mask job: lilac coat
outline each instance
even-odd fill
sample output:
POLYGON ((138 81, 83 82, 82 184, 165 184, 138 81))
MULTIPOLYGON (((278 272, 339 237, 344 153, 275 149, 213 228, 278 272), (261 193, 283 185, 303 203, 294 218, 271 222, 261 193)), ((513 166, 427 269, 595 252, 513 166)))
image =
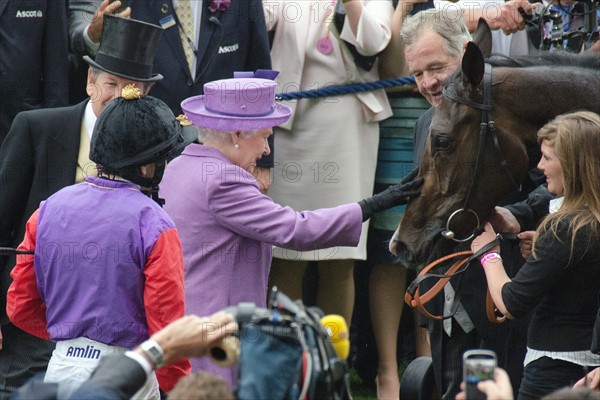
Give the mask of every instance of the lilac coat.
MULTIPOLYGON (((181 156, 175 159, 167 166, 159 194, 166 200, 165 208, 175 222, 180 235, 184 255, 185 275, 186 314, 196 314, 204 316, 240 302, 253 302, 260 307, 266 306, 267 284, 273 245, 296 250, 310 250, 335 246, 356 246, 360 238, 362 219, 361 207, 356 203, 312 211, 297 212, 288 207, 282 207, 260 192, 253 176, 242 168, 236 166, 217 150, 207 146, 190 144, 181 156)), ((193 370, 209 370, 225 377, 231 383, 235 380, 232 372, 217 368, 208 360, 196 359, 192 361, 193 370)))

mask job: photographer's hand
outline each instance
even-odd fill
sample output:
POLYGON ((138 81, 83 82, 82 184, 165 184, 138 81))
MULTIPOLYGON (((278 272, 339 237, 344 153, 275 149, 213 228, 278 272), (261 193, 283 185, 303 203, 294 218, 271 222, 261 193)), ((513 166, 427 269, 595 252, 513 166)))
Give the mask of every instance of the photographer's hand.
POLYGON ((599 38, 588 50, 588 52, 595 52, 595 53, 600 55, 600 40, 599 38))
POLYGON ((574 384, 573 388, 578 388, 578 387, 582 388, 586 386, 591 389, 598 389, 600 386, 600 367, 593 370, 574 384))
POLYGON ((533 13, 533 7, 528 0, 511 0, 502 4, 499 8, 499 14, 494 16, 490 15, 489 16, 485 15, 484 17, 492 30, 501 29, 506 35, 519 31, 525 27, 525 21, 519 10, 522 10, 527 16, 533 13))
POLYGON ((479 19, 482 18, 486 21, 491 30, 502 30, 506 35, 519 31, 525 27, 525 21, 522 14, 531 15, 534 7, 528 0, 509 0, 493 8, 488 7, 480 8, 476 8, 468 7, 463 10, 463 15, 468 28, 472 32, 476 29, 479 19))
POLYGON ((513 392, 509 377, 506 371, 500 368, 496 368, 494 372, 494 380, 489 380, 478 382, 477 388, 482 392, 486 394, 488 400, 508 400, 513 398, 513 392))
MULTIPOLYGON (((182 359, 193 357, 202 357, 207 355, 209 349, 217 344, 226 336, 231 334, 237 330, 237 324, 233 321, 233 317, 229 314, 223 312, 219 312, 207 317, 200 317, 193 315, 185 316, 173 322, 166 327, 152 335, 151 339, 157 342, 162 349, 164 354, 164 365, 168 365, 182 359)), ((143 351, 136 348, 134 351, 138 351, 143 355, 143 351)))
MULTIPOLYGON (((477 388, 483 393, 486 394, 488 400, 513 400, 513 392, 509 377, 505 370, 497 367, 494 372, 494 380, 490 380, 482 381, 477 384, 477 388)), ((463 381, 461 384, 461 392, 456 396, 456 400, 466 400, 466 394, 463 381)))

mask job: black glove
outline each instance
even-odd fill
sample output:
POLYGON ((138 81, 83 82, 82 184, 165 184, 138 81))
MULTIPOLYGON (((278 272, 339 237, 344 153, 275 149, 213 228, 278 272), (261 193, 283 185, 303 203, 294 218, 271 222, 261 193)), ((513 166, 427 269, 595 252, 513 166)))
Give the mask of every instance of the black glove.
POLYGON ((402 180, 400 184, 393 185, 384 191, 362 200, 358 202, 361 208, 363 215, 363 222, 369 219, 375 213, 400 205, 406 204, 411 197, 417 197, 420 193, 420 188, 422 185, 424 180, 422 177, 415 179, 419 169, 415 169, 402 180))

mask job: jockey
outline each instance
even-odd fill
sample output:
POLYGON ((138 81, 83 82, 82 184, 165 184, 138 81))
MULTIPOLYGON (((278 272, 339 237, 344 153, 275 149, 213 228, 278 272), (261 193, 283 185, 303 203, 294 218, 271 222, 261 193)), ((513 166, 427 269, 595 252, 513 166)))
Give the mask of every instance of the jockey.
MULTIPOLYGON (((159 205, 146 195, 155 195, 167 160, 196 138, 195 129, 183 128, 163 102, 150 96, 141 97, 135 86, 127 85, 122 96, 109 103, 98 119, 91 143, 90 159, 98 164, 99 177, 89 177, 82 183, 64 188, 43 202, 29 220, 21 249, 35 249, 35 255, 20 256, 11 275, 14 280, 8 292, 7 312, 15 326, 31 334, 57 343, 44 378, 48 382, 63 382, 72 391, 88 378, 102 356, 122 353, 145 341, 150 336, 184 314, 183 259, 179 237, 173 221, 159 205)), ((162 390, 169 391, 180 377, 190 373, 190 361, 184 360, 156 372, 162 390)), ((135 398, 160 398, 157 379, 153 374, 135 398)))

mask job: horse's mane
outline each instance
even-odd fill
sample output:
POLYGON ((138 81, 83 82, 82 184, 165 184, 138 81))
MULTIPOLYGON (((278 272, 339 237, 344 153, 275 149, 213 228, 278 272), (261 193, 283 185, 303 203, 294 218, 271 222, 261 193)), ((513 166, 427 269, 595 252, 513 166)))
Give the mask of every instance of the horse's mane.
POLYGON ((578 55, 578 54, 562 52, 545 52, 537 55, 523 56, 516 57, 496 56, 486 59, 487 62, 494 67, 506 67, 521 68, 543 66, 566 66, 593 69, 600 69, 600 56, 593 54, 578 55))
MULTIPOLYGON (((573 53, 559 52, 541 52, 537 55, 533 55, 514 57, 510 57, 502 55, 491 55, 493 56, 484 60, 494 67, 523 68, 544 66, 573 67, 587 69, 593 69, 600 70, 600 56, 593 54, 587 54, 581 55, 573 53)), ((447 78, 446 82, 448 83, 457 81, 461 75, 461 69, 459 68, 447 78)))

